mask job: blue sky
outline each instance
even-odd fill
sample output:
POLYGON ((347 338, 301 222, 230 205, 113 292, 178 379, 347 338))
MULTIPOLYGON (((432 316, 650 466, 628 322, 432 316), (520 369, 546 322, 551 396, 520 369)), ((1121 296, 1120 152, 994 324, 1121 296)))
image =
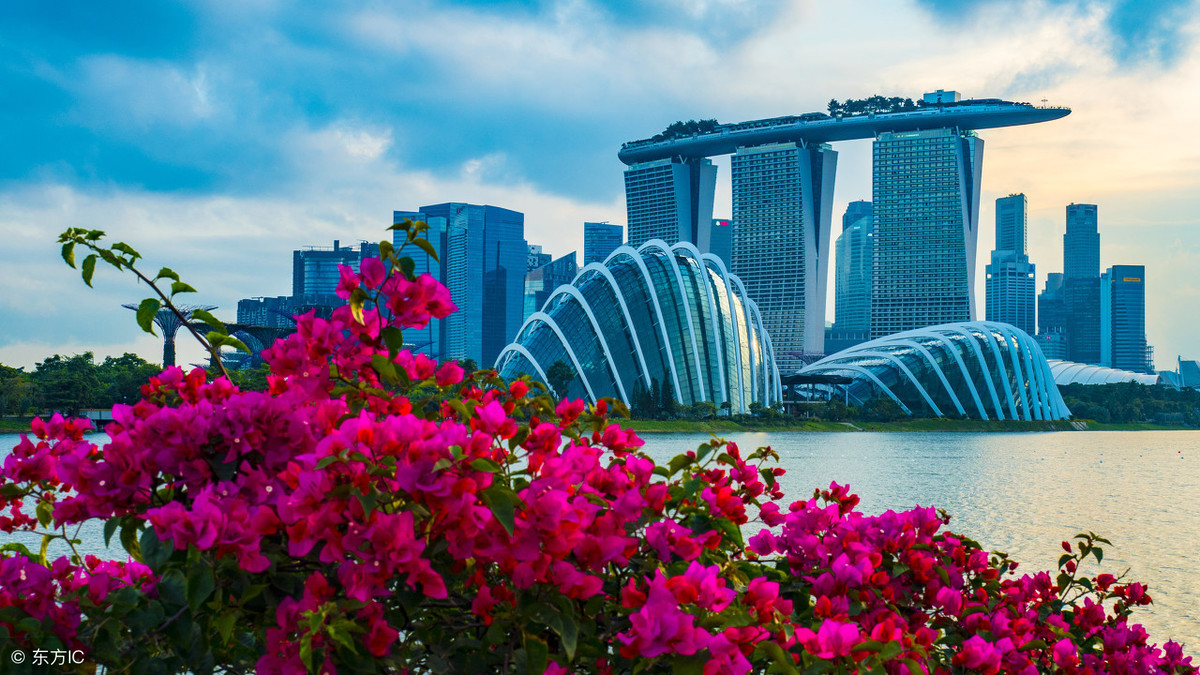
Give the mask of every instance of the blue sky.
MULTIPOLYGON (((824 109, 827 100, 876 94, 912 96, 940 87, 979 96, 1069 104, 1072 116, 1044 126, 982 132, 986 144, 979 266, 990 251, 993 198, 1017 191, 1030 196, 1031 255, 1040 275, 1060 269, 1064 206, 1071 201, 1099 203, 1103 264, 1146 264, 1150 292, 1148 334, 1162 368, 1178 355, 1200 359, 1200 197, 1200 143, 1190 138, 1200 104, 1200 14, 1196 0, 1091 2, 817 1, 479 2, 124 2, 59 4, 17 0, 0 4, 0 269, 0 362, 27 366, 52 353, 136 351, 157 361, 158 345, 139 333, 121 303, 140 299, 144 290, 102 269, 95 290, 89 290, 57 260, 56 234, 72 224, 99 227, 143 250, 150 262, 176 268, 231 320, 238 297, 288 293, 292 248, 382 237, 393 210, 452 200, 495 204, 526 212, 527 239, 559 254, 580 246, 583 220, 625 221, 618 147, 622 141, 649 136, 677 119, 714 117, 730 121, 824 109)), ((840 143, 837 207, 870 196, 870 142, 840 143)), ((717 215, 729 212, 727 163, 721 163, 717 215)))

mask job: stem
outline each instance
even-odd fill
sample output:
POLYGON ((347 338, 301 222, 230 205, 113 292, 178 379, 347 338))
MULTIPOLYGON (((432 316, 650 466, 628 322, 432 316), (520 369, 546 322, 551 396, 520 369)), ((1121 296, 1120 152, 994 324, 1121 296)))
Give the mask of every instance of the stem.
POLYGON ((151 280, 147 276, 130 264, 129 269, 143 282, 150 286, 161 299, 164 306, 171 310, 193 336, 210 354, 214 363, 222 376, 228 378, 229 374, 221 360, 219 351, 212 346, 193 326, 190 318, 185 316, 172 302, 168 296, 151 280))

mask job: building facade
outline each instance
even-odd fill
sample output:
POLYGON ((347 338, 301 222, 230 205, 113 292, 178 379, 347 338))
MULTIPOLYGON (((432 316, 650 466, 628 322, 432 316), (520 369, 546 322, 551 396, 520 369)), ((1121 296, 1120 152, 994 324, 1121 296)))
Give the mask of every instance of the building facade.
POLYGON ((524 235, 524 218, 522 213, 494 206, 459 203, 444 203, 420 208, 432 230, 438 233, 442 246, 440 253, 440 279, 447 288, 459 310, 441 321, 436 334, 429 334, 428 339, 439 347, 432 351, 435 357, 445 359, 472 359, 478 364, 491 363, 520 327, 524 312, 524 282, 530 253, 524 235))
POLYGON ((806 147, 794 142, 739 148, 731 157, 732 203, 733 207, 732 272, 743 281, 751 299, 761 308, 767 331, 772 337, 780 370, 791 373, 800 367, 803 353, 824 353, 824 324, 829 262, 830 224, 837 155, 828 145, 806 147))
POLYGON ((842 376, 854 380, 845 390, 845 397, 857 406, 881 397, 891 398, 906 414, 928 417, 965 417, 975 419, 1059 420, 1068 418, 1070 413, 1057 388, 1047 360, 1030 335, 1008 324, 988 322, 964 322, 929 327, 886 336, 829 356, 804 368, 801 374, 842 376))
POLYGON ((831 335, 834 344, 826 344, 827 352, 839 351, 867 340, 871 329, 871 303, 873 272, 873 235, 874 229, 872 203, 868 201, 852 201, 842 219, 842 231, 835 243, 835 320, 831 335))
POLYGON ((772 346, 757 308, 738 279, 728 273, 719 259, 685 242, 672 246, 655 239, 635 249, 623 245, 604 262, 587 265, 571 284, 557 288, 541 309, 526 320, 513 343, 504 348, 494 367, 508 380, 525 374, 547 384, 559 397, 597 399, 612 396, 635 408, 645 397, 687 405, 706 400, 735 412, 748 411, 752 402, 775 406, 781 399, 781 386, 772 346))
POLYGON ((626 194, 628 241, 630 246, 636 247, 652 239, 674 242, 691 242, 705 252, 709 247, 708 237, 711 223, 716 180, 716 168, 708 158, 667 158, 632 165, 624 173, 626 194))
POLYGON ((1014 194, 996 200, 996 244, 986 269, 985 290, 985 320, 1012 324, 1031 335, 1035 334, 1036 324, 1035 298, 1036 292, 1035 265, 1031 264, 1026 251, 1027 231, 1027 202, 1024 194, 1014 194))
POLYGON ((530 271, 525 275, 524 290, 523 321, 543 306, 553 291, 564 284, 569 284, 574 278, 578 271, 576 260, 576 252, 572 252, 530 271))
POLYGON ((733 220, 728 218, 713 218, 711 226, 709 244, 709 252, 721 259, 727 268, 732 268, 733 230, 733 220))
POLYGON ((337 285, 340 279, 339 266, 346 265, 357 271, 361 258, 360 248, 341 245, 339 240, 334 240, 332 248, 316 247, 309 247, 293 251, 293 273, 292 296, 298 298, 335 295, 337 285))
POLYGON ((871 316, 871 337, 875 338, 927 326, 972 320, 976 314, 973 294, 983 143, 975 134, 946 128, 921 131, 880 133, 873 145, 874 269, 871 316))
POLYGON ((1145 267, 1141 265, 1116 265, 1109 268, 1101 277, 1101 365, 1111 368, 1149 374, 1154 373, 1151 352, 1145 333, 1145 267))
POLYGON ((622 226, 606 223, 584 222, 584 241, 583 264, 586 265, 595 262, 602 263, 614 250, 623 244, 624 230, 622 226))

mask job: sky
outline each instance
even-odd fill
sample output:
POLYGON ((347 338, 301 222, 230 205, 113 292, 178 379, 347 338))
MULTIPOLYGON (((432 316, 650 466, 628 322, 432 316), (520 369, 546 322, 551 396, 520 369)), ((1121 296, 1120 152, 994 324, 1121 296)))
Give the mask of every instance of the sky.
MULTIPOLYGON (((137 354, 159 363, 162 343, 138 330, 132 313, 119 307, 149 294, 130 277, 103 267, 90 290, 60 259, 56 236, 68 227, 97 228, 141 251, 148 267, 169 266, 201 292, 187 300, 219 306, 215 314, 232 322, 239 298, 289 294, 293 248, 386 238, 392 212, 449 201, 492 204, 524 212, 526 238, 557 256, 582 247, 583 221, 625 222, 620 143, 651 136, 677 120, 713 118, 729 122, 823 110, 829 100, 883 95, 913 97, 942 87, 971 96, 1070 106, 1073 114, 1054 123, 980 131, 985 143, 976 298, 983 308, 982 270, 994 242, 994 200, 1021 191, 1029 198, 1030 253, 1042 289, 1046 273, 1061 271, 1066 204, 1098 203, 1102 265, 1146 264, 1147 332, 1159 368, 1174 368, 1176 356, 1200 360, 1200 24, 1200 0, 971 2, 950 0, 710 0, 446 2, 122 1, 66 4, 10 0, 0 4, 0 363, 29 368, 53 353, 137 354)), ((870 199, 870 141, 840 142, 834 223, 850 200, 870 199)), ((719 164, 715 216, 730 215, 729 163, 719 164)), ((180 340, 181 361, 201 362, 201 350, 180 340)))

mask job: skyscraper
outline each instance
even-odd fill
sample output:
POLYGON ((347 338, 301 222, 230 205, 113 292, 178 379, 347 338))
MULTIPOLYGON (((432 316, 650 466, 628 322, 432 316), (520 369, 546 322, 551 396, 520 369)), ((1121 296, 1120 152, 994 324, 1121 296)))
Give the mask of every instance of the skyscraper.
POLYGON ((1101 276, 1101 357, 1100 364, 1109 367, 1143 373, 1154 373, 1145 332, 1145 267, 1141 265, 1113 265, 1101 276))
POLYGON ((1027 203, 1024 193, 996 199, 996 247, 991 254, 991 261, 986 268, 986 288, 985 311, 986 320, 1009 323, 1032 335, 1035 331, 1035 266, 1030 263, 1026 251, 1027 229, 1027 203))
POLYGON ((1101 363, 1101 294, 1097 206, 1092 204, 1072 204, 1066 206, 1066 232, 1064 236, 1064 277, 1063 292, 1066 311, 1065 331, 1068 335, 1069 360, 1084 363, 1097 364, 1101 363))
POLYGON ((523 321, 535 312, 540 310, 553 291, 561 285, 570 284, 576 275, 578 270, 576 262, 576 252, 572 252, 530 271, 525 275, 524 290, 523 321))
POLYGON ((1093 204, 1078 204, 1072 203, 1066 207, 1066 231, 1063 238, 1064 246, 1064 274, 1066 279, 1082 278, 1087 279, 1098 278, 1100 271, 1100 262, 1097 206, 1093 204))
POLYGON ((932 325, 972 320, 976 317, 973 289, 983 143, 975 134, 946 128, 919 131, 879 133, 873 145, 874 271, 871 312, 871 338, 875 338, 932 325))
MULTIPOLYGON (((437 261, 426 255, 421 251, 411 246, 405 249, 403 254, 414 260, 414 273, 418 275, 427 274, 440 281, 444 279, 445 237, 447 219, 445 215, 431 215, 418 211, 393 211, 393 223, 399 223, 406 219, 426 222, 428 226, 425 236, 438 254, 437 261)), ((423 353, 435 359, 444 359, 445 336, 444 331, 444 319, 431 319, 424 329, 408 328, 403 330, 406 346, 415 353, 423 353)), ((405 232, 396 229, 393 236, 393 243, 398 249, 405 240, 405 232)))
POLYGON ((524 306, 524 283, 529 251, 523 232, 523 214, 500 207, 459 203, 444 203, 419 208, 421 212, 444 233, 444 247, 441 262, 442 279, 459 309, 444 320, 438 340, 442 347, 437 354, 442 358, 472 359, 481 365, 492 363, 506 344, 514 338, 522 323, 524 306))
POLYGON ((357 271, 361 257, 359 248, 341 246, 339 240, 334 240, 332 248, 310 247, 293 251, 293 285, 292 294, 294 298, 311 298, 315 296, 334 296, 340 277, 339 266, 346 265, 357 271))
POLYGON ((712 253, 722 260, 728 269, 732 269, 733 228, 731 219, 726 219, 713 218, 711 227, 708 252, 712 253))
POLYGON ((587 265, 596 262, 602 263, 612 251, 621 246, 623 238, 623 226, 606 223, 584 222, 584 245, 583 264, 587 265))
POLYGON ((548 253, 543 253, 541 245, 528 245, 528 254, 526 267, 527 271, 531 271, 551 262, 554 257, 548 253))
POLYGON ((842 220, 843 229, 835 243, 835 321, 831 336, 836 344, 826 344, 826 351, 831 354, 867 340, 871 326, 870 318, 873 271, 873 211, 871 201, 854 201, 849 203, 842 220))
POLYGON ((1066 318, 1067 314, 1063 289, 1063 273, 1048 273, 1044 289, 1037 297, 1037 333, 1036 340, 1047 358, 1066 360, 1069 355, 1069 345, 1066 330, 1066 318))
POLYGON ((625 172, 628 237, 628 244, 636 248, 650 239, 660 239, 671 245, 683 241, 694 243, 703 252, 708 251, 708 240, 716 180, 716 168, 708 158, 690 158, 680 161, 675 157, 631 165, 625 172))
POLYGON ((802 365, 801 354, 824 352, 824 325, 829 256, 831 210, 837 155, 828 145, 805 146, 794 142, 738 148, 731 158, 733 221, 732 272, 744 282, 747 293, 761 311, 765 329, 772 340, 781 372, 793 372, 802 365))

